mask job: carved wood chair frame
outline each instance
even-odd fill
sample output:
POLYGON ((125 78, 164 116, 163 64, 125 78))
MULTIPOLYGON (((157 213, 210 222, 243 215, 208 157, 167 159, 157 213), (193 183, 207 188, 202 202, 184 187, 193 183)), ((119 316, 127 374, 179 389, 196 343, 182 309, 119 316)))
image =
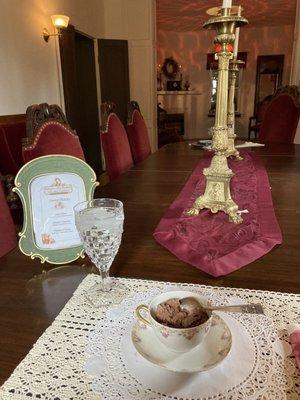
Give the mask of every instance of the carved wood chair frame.
POLYGON ((127 123, 128 125, 132 125, 133 123, 133 115, 135 110, 139 112, 141 114, 140 108, 138 102, 134 101, 130 101, 128 104, 127 109, 127 123))
POLYGON ((102 103, 100 107, 101 117, 101 125, 100 129, 101 133, 107 132, 108 128, 109 118, 111 114, 115 114, 116 112, 116 106, 114 102, 108 101, 103 103, 102 103))
POLYGON ((28 107, 26 111, 26 133, 27 137, 24 139, 22 144, 24 148, 33 144, 40 127, 46 122, 53 120, 60 123, 77 136, 76 131, 72 130, 64 113, 58 105, 54 104, 50 105, 47 103, 43 103, 39 104, 35 104, 28 107))

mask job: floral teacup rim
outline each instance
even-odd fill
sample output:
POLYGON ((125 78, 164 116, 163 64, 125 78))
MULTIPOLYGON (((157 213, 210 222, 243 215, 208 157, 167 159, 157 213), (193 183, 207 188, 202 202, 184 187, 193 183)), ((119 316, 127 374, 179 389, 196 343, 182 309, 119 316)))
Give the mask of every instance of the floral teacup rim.
POLYGON ((139 321, 146 326, 151 327, 158 338, 162 343, 171 349, 176 352, 185 352, 190 350, 199 344, 208 332, 211 326, 212 314, 208 312, 208 319, 203 323, 192 327, 182 328, 169 327, 159 322, 155 319, 154 314, 158 305, 159 304, 170 299, 175 298, 181 299, 193 295, 204 305, 208 306, 209 302, 203 297, 197 294, 186 291, 173 291, 171 292, 165 292, 157 296, 150 302, 149 306, 142 304, 137 307, 135 311, 136 316, 139 321), (148 318, 141 314, 143 311, 148 313, 148 318))

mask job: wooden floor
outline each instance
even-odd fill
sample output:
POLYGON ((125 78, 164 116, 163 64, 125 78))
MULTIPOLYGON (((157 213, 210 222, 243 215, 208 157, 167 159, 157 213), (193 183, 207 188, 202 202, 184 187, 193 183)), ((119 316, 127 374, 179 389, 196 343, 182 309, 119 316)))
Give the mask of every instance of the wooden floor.
MULTIPOLYGON (((189 282, 219 286, 226 286, 300 293, 300 146, 288 145, 274 145, 254 150, 260 155, 269 175, 275 210, 283 235, 283 244, 258 260, 225 277, 212 278, 193 267, 180 261, 154 240, 152 234, 164 212, 175 198, 201 157, 202 151, 191 149, 187 143, 175 143, 164 147, 115 181, 104 187, 98 188, 97 197, 113 197, 122 200, 125 205, 125 221, 123 241, 112 268, 111 275, 178 282, 189 282)), ((90 263, 88 259, 76 262, 71 266, 63 266, 41 276, 42 267, 39 261, 26 258, 17 249, 0 259, 0 384, 4 381, 27 353, 38 338, 51 323, 83 278, 90 270, 90 263)))

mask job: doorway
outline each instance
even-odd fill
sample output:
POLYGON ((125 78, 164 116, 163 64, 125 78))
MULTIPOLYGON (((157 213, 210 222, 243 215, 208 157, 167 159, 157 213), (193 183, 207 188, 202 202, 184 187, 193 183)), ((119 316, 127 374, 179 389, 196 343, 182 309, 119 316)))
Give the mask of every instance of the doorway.
POLYGON ((75 30, 74 26, 70 25, 67 29, 62 30, 59 40, 63 84, 66 115, 70 125, 78 134, 87 162, 94 170, 98 176, 102 169, 100 143, 99 118, 98 112, 99 108, 97 96, 97 85, 95 63, 94 39, 89 36, 75 30))

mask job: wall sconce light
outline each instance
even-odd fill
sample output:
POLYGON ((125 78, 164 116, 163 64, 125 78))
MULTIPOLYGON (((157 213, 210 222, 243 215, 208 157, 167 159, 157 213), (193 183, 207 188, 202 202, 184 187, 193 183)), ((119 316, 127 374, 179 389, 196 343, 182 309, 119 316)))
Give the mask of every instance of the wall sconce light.
POLYGON ((52 36, 57 36, 61 35, 60 30, 62 28, 67 28, 69 23, 69 17, 64 15, 52 15, 51 18, 53 26, 58 30, 58 33, 54 34, 50 34, 48 30, 45 28, 44 27, 43 33, 43 37, 46 42, 48 42, 51 35, 52 36))

